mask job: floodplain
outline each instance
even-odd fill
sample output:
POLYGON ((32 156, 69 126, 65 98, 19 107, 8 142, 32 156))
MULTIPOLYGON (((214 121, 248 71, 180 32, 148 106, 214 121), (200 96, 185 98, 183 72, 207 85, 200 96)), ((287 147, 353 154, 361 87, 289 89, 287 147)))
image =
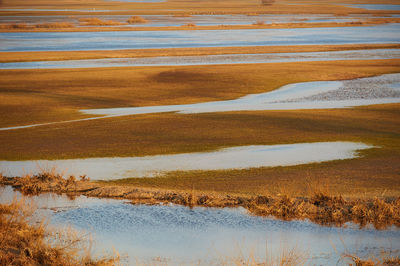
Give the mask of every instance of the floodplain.
POLYGON ((48 250, 52 265, 62 261, 77 265, 85 262, 97 265, 313 265, 364 265, 396 265, 400 260, 400 67, 399 2, 394 0, 376 1, 282 1, 237 0, 91 1, 0 0, 0 182, 1 224, 15 228, 24 227, 38 233, 33 240, 20 245, 15 239, 5 237, 0 252, 2 262, 41 263, 41 249, 48 250), (93 253, 74 260, 73 251, 46 241, 45 233, 67 226, 93 236, 93 253), (30 221, 13 199, 32 199, 38 207, 30 221), (48 219, 50 227, 38 226, 35 220, 48 219))

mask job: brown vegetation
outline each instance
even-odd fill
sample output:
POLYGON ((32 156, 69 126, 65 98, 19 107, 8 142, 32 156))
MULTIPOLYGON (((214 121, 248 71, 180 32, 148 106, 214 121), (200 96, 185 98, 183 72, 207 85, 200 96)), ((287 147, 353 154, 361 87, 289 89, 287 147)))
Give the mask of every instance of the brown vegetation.
POLYGON ((183 24, 182 27, 196 27, 196 24, 192 23, 185 23, 187 24, 183 24))
POLYGON ((265 22, 260 20, 258 21, 257 21, 254 23, 252 24, 257 26, 261 26, 265 25, 265 22))
POLYGON ((12 178, 3 177, 0 181, 2 185, 10 185, 27 195, 34 195, 45 192, 66 193, 73 195, 82 195, 100 197, 128 199, 134 204, 148 204, 171 203, 188 206, 223 207, 234 207, 241 206, 247 209, 253 214, 261 216, 273 216, 283 220, 302 219, 308 219, 316 223, 326 225, 341 225, 349 221, 362 225, 373 224, 377 229, 392 225, 400 227, 400 198, 382 198, 347 200, 340 196, 331 196, 320 190, 315 190, 310 198, 300 197, 291 197, 287 195, 271 196, 259 195, 255 196, 233 195, 222 193, 214 193, 206 194, 202 192, 197 192, 193 189, 187 191, 140 188, 122 185, 117 186, 98 182, 78 181, 72 177, 65 179, 60 175, 53 172, 44 172, 36 175, 12 178))
POLYGON ((80 18, 79 21, 81 26, 115 26, 124 25, 126 24, 117 21, 107 20, 102 20, 98 18, 94 17, 92 18, 80 18))
MULTIPOLYGON (((364 26, 368 26, 389 23, 399 23, 400 18, 387 18, 385 19, 367 19, 363 21, 337 22, 323 22, 307 23, 303 22, 291 23, 272 23, 261 25, 220 25, 198 26, 194 29, 199 30, 219 30, 224 29, 237 30, 242 29, 242 30, 255 28, 254 26, 260 27, 263 29, 276 29, 299 28, 310 28, 333 27, 343 27, 364 26)), ((4 24, 0 28, 1 32, 10 32, 17 31, 22 32, 36 31, 51 32, 66 32, 111 31, 160 31, 183 30, 193 29, 192 28, 179 26, 167 26, 155 27, 151 26, 141 27, 107 27, 107 25, 103 25, 99 22, 100 26, 90 26, 81 24, 89 27, 36 27, 30 26, 26 27, 4 24)), ((147 23, 147 20, 137 16, 135 16, 128 20, 129 24, 147 23)), ((120 22, 110 22, 112 26, 116 26, 114 24, 120 22)))
POLYGON ((149 22, 145 19, 139 16, 134 16, 130 17, 127 21, 127 23, 132 24, 140 24, 149 22))
POLYGON ((74 28, 74 25, 70 23, 66 22, 56 22, 52 23, 32 24, 18 23, 20 24, 0 24, 0 29, 11 29, 28 30, 47 29, 67 29, 74 28))
MULTIPOLYGON (((117 15, 129 15, 133 13, 139 15, 150 15, 155 14, 172 15, 181 13, 202 14, 244 14, 258 12, 256 13, 279 14, 324 14, 329 10, 335 10, 335 12, 347 12, 350 14, 358 14, 362 13, 369 14, 379 13, 384 14, 390 14, 394 11, 378 11, 353 8, 341 5, 332 0, 326 0, 322 2, 317 0, 304 1, 298 5, 298 1, 289 2, 287 1, 275 1, 273 5, 263 5, 261 0, 240 1, 236 0, 202 1, 179 1, 173 0, 156 3, 142 3, 110 1, 89 0, 84 2, 77 0, 61 0, 56 2, 48 0, 33 0, 28 2, 21 0, 14 0, 12 1, 5 1, 2 5, 3 9, 10 8, 14 9, 19 8, 34 9, 39 7, 45 9, 56 9, 63 10, 67 6, 70 11, 36 11, 24 10, 11 13, 21 15, 55 15, 62 14, 73 15, 77 14, 88 15, 95 13, 105 15, 111 13, 117 15), (82 11, 82 9, 87 9, 87 11, 82 11)), ((383 1, 371 0, 367 3, 378 3, 382 5, 383 1)), ((346 3, 359 3, 359 0, 347 0, 346 3)), ((385 0, 385 3, 396 3, 396 0, 385 0)), ((272 1, 271 0, 267 0, 267 4, 272 1)), ((6 14, 10 12, 2 11, 6 14)))
POLYGON ((261 0, 262 5, 272 5, 275 1, 276 0, 261 0))
POLYGON ((34 212, 34 207, 23 199, 19 201, 15 200, 10 204, 0 204, 0 265, 64 265, 68 266, 77 265, 115 265, 118 259, 114 258, 96 260, 91 258, 89 249, 85 247, 85 243, 84 238, 79 237, 70 232, 63 233, 49 230, 43 222, 39 224, 32 224, 31 217, 34 212))
POLYGON ((373 258, 364 259, 352 254, 345 254, 341 256, 345 258, 350 258, 353 262, 355 266, 396 266, 400 265, 400 257, 392 256, 391 257, 389 252, 389 254, 384 253, 379 257, 378 257, 373 256, 373 258))

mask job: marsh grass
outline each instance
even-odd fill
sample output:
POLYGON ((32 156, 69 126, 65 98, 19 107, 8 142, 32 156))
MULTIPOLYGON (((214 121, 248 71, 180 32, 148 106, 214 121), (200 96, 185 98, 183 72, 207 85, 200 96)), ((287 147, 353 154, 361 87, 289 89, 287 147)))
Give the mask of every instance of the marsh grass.
POLYGON ((196 27, 196 24, 192 23, 185 23, 187 24, 183 24, 182 27, 196 27))
POLYGON ((128 24, 139 24, 146 23, 149 21, 140 16, 131 16, 127 21, 128 24))
POLYGON ((55 22, 51 23, 31 24, 22 23, 4 24, 0 24, 0 29, 21 29, 25 30, 34 29, 65 29, 72 28, 76 27, 71 23, 67 22, 55 22))
POLYGON ((89 241, 84 237, 71 229, 61 230, 52 229, 43 221, 34 223, 32 219, 36 210, 33 203, 29 203, 24 197, 19 200, 15 199, 11 204, 0 204, 0 264, 3 265, 115 265, 119 257, 113 258, 94 259, 91 255, 89 241))
POLYGON ((125 25, 125 23, 122 23, 117 21, 107 20, 103 20, 99 18, 95 17, 91 17, 93 18, 81 18, 80 17, 79 22, 81 26, 116 26, 125 25))
POLYGON ((362 258, 354 254, 352 254, 346 253, 342 255, 342 259, 345 260, 349 259, 356 266, 396 266, 400 265, 400 257, 398 256, 394 256, 389 252, 382 251, 380 255, 380 256, 371 255, 366 257, 362 258))
POLYGON ((241 206, 247 209, 250 213, 260 216, 273 216, 283 220, 308 219, 316 223, 324 225, 336 225, 340 226, 348 222, 353 222, 362 226, 372 224, 378 229, 393 225, 400 227, 400 198, 388 198, 346 199, 340 195, 331 195, 325 187, 314 189, 310 197, 298 197, 288 194, 279 194, 275 196, 262 194, 254 195, 243 195, 228 193, 213 193, 196 190, 194 183, 189 190, 170 190, 129 186, 128 180, 115 185, 105 182, 90 182, 86 176, 82 176, 80 181, 76 181, 75 177, 64 178, 53 171, 30 175, 19 178, 11 178, 1 177, 1 184, 13 186, 25 195, 37 195, 44 192, 65 193, 72 195, 83 195, 97 197, 129 199, 134 204, 147 204, 172 203, 192 207, 198 206, 211 207, 236 207, 241 206))
POLYGON ((261 26, 266 25, 264 21, 259 20, 259 21, 254 22, 253 25, 257 26, 261 26))

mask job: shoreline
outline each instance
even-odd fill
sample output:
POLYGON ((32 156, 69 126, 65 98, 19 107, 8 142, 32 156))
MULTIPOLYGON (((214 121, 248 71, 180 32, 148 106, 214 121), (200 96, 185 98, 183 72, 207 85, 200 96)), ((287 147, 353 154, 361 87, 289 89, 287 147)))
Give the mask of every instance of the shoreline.
POLYGON ((214 207, 218 208, 231 207, 244 207, 251 215, 262 216, 272 216, 281 220, 302 220, 307 219, 316 224, 327 226, 344 226, 348 222, 353 222, 362 228, 372 224, 376 229, 383 229, 393 226, 400 227, 400 197, 385 197, 346 199, 340 195, 334 196, 320 189, 315 190, 310 197, 293 197, 283 194, 279 194, 275 196, 265 195, 243 195, 239 194, 197 191, 193 188, 192 190, 178 190, 107 184, 107 182, 91 181, 85 176, 81 176, 79 182, 73 175, 66 180, 60 175, 50 172, 44 172, 33 176, 29 175, 22 177, 6 177, 0 176, 0 186, 10 186, 26 195, 37 195, 43 193, 65 194, 70 197, 81 196, 130 200, 132 204, 156 205, 161 204, 175 204, 191 207, 214 207))

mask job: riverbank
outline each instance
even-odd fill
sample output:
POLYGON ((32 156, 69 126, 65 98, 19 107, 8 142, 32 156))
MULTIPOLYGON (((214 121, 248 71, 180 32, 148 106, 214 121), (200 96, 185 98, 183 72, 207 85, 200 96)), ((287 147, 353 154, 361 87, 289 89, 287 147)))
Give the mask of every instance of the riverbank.
POLYGON ((165 204, 170 203, 193 207, 195 206, 212 207, 245 207, 251 214, 262 216, 273 216, 282 220, 303 219, 308 219, 316 223, 324 225, 343 225, 349 221, 364 226, 372 223, 378 229, 393 225, 400 227, 400 198, 386 198, 352 199, 354 200, 345 199, 341 196, 330 196, 320 188, 315 188, 311 197, 292 197, 288 195, 270 196, 260 195, 250 196, 227 193, 206 193, 194 190, 170 190, 120 185, 116 185, 112 183, 90 181, 85 175, 78 180, 72 176, 66 179, 54 172, 41 172, 37 175, 11 178, 1 176, 0 185, 9 185, 26 195, 36 195, 42 193, 66 193, 71 197, 83 195, 91 197, 122 199, 130 200, 132 204, 165 204))

